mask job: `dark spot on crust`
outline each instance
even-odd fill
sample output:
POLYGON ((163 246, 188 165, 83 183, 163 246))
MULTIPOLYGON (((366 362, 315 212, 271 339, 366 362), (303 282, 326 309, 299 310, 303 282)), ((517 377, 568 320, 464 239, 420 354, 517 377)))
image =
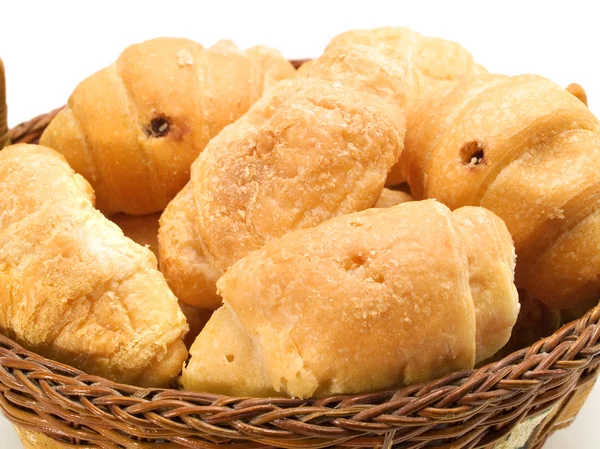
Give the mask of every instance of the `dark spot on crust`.
POLYGON ((384 283, 385 281, 385 280, 384 276, 379 273, 375 273, 371 276, 374 281, 378 283, 384 283))
POLYGON ((475 140, 466 143, 460 148, 459 153, 462 163, 470 167, 486 164, 484 149, 483 145, 479 141, 475 140))
POLYGON ((348 271, 357 269, 361 266, 365 265, 366 261, 366 259, 363 255, 359 254, 353 256, 344 263, 344 269, 348 271))
POLYGON ((150 122, 144 129, 147 136, 150 137, 158 138, 166 136, 170 130, 170 125, 169 121, 167 117, 163 115, 160 115, 153 118, 150 122))

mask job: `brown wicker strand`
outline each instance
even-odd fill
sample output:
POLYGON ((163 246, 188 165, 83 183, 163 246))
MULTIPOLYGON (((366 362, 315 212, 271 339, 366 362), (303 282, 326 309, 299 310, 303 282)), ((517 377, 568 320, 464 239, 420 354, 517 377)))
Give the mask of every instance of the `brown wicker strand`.
POLYGON ((0 149, 1 149, 10 143, 9 137, 7 115, 6 90, 5 70, 4 65, 2 59, 0 59, 0 149))
POLYGON ((12 143, 30 143, 34 144, 39 142, 41 135, 50 122, 60 111, 64 107, 61 107, 54 110, 49 113, 40 115, 11 129, 7 135, 12 143))

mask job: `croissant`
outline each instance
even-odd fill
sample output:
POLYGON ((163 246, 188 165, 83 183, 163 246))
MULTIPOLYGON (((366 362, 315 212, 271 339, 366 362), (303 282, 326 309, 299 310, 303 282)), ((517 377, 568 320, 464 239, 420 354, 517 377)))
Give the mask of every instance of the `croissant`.
POLYGON ((600 236, 598 198, 600 191, 600 123, 579 99, 547 79, 535 75, 507 76, 484 74, 465 81, 426 100, 409 115, 406 148, 401 157, 401 163, 415 199, 436 198, 453 209, 466 205, 480 205, 493 211, 505 221, 514 239, 518 260, 516 275, 517 285, 548 305, 558 308, 568 308, 596 301, 600 286, 600 236))
POLYGON ((276 80, 293 76, 296 71, 277 51, 261 47, 245 53, 239 52, 208 51, 193 41, 176 38, 159 38, 128 47, 113 64, 89 77, 78 85, 69 99, 68 106, 59 113, 42 135, 40 143, 61 152, 76 172, 82 174, 94 187, 97 197, 98 208, 107 215, 119 212, 140 215, 161 211, 189 179, 190 165, 212 137, 226 125, 240 117, 276 80))
POLYGON ((41 355, 118 382, 146 386, 167 386, 178 373, 188 354, 182 340, 187 330, 185 319, 157 266, 156 259, 151 251, 126 238, 118 227, 93 207, 93 191, 83 177, 74 173, 61 155, 50 149, 32 145, 16 145, 0 151, 0 292, 0 332, 41 355))
MULTIPOLYGON (((438 38, 424 36, 408 28, 396 27, 384 27, 380 28, 348 31, 334 37, 327 47, 329 49, 354 44, 359 44, 377 48, 388 56, 402 61, 402 66, 405 67, 406 98, 408 110, 415 106, 425 97, 438 89, 451 85, 467 75, 487 72, 482 66, 474 62, 472 55, 458 43, 438 38)), ((386 185, 396 185, 405 181, 399 165, 395 165, 391 170, 386 181, 386 185)), ((300 68, 301 73, 311 68, 309 64, 300 68)))
POLYGON ((484 208, 461 208, 453 213, 442 204, 431 200, 405 203, 388 209, 372 209, 331 219, 315 227, 290 233, 249 254, 231 267, 217 282, 225 305, 215 312, 190 350, 191 358, 183 371, 182 382, 185 389, 244 396, 265 396, 281 394, 303 398, 333 394, 365 392, 432 379, 450 372, 468 368, 492 355, 507 342, 519 310, 516 288, 513 283, 515 256, 511 237, 502 221, 484 208))
POLYGON ((369 48, 357 46, 349 49, 334 49, 315 62, 311 76, 280 82, 235 123, 223 129, 208 145, 192 166, 190 182, 167 207, 160 220, 159 237, 160 264, 167 281, 180 300, 193 306, 214 309, 220 306, 221 298, 217 295, 215 283, 228 267, 250 252, 291 231, 314 226, 334 216, 372 207, 381 194, 386 175, 401 151, 404 138, 404 87, 401 79, 402 69, 388 58, 369 48))
MULTIPOLYGON (((129 238, 138 244, 147 247, 158 257, 158 232, 160 213, 141 216, 135 216, 123 214, 114 215, 110 219, 121 228, 125 236, 129 238)), ((189 331, 186 335, 184 341, 186 347, 190 347, 193 342, 208 320, 211 315, 211 311, 190 306, 181 302, 179 304, 189 326, 189 331)), ((390 202, 395 200, 395 196, 386 197, 385 201, 380 198, 379 202, 384 201, 390 202)))

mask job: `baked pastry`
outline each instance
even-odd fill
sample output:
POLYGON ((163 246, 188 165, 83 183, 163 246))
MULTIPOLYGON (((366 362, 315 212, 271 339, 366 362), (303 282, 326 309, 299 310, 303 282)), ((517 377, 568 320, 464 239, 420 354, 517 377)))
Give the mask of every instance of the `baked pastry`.
POLYGON ((310 76, 280 82, 250 109, 244 116, 217 135, 193 164, 190 182, 168 206, 160 220, 159 239, 160 264, 167 281, 180 300, 194 306, 212 309, 219 307, 222 301, 216 293, 215 282, 227 268, 250 252, 291 231, 314 226, 334 216, 372 207, 380 196, 387 173, 402 149, 404 137, 404 90, 401 67, 377 51, 366 47, 355 46, 325 53, 314 65, 310 76))
POLYGON ((149 248, 158 258, 158 239, 157 239, 159 223, 160 213, 138 216, 123 214, 117 214, 110 217, 110 220, 117 224, 123 232, 125 236, 129 238, 138 244, 149 248))
POLYGON ((566 88, 567 91, 576 97, 583 103, 587 106, 588 106, 587 94, 582 86, 576 83, 570 83, 566 88))
POLYGON ((41 137, 41 143, 62 153, 76 172, 84 176, 95 189, 99 209, 106 215, 122 212, 135 215, 148 214, 161 211, 189 179, 190 165, 212 137, 240 116, 278 79, 294 76, 295 70, 278 52, 261 47, 247 52, 209 51, 191 40, 175 38, 158 38, 128 47, 113 64, 89 77, 78 85, 70 97, 68 104, 50 124, 41 137))
POLYGON ((331 219, 315 227, 290 233, 249 254, 231 267, 217 283, 225 304, 215 312, 191 348, 191 359, 183 370, 182 383, 185 389, 244 396, 286 395, 303 398, 332 394, 365 392, 432 379, 452 371, 471 368, 478 361, 488 358, 507 342, 518 313, 517 291, 513 283, 515 256, 511 238, 503 222, 492 213, 482 208, 466 207, 453 212, 437 201, 408 202, 388 209, 372 209, 331 219))
POLYGON ((384 188, 381 194, 374 207, 379 208, 386 208, 414 200, 410 194, 403 191, 384 188))
MULTIPOLYGON (((407 106, 409 111, 428 95, 443 87, 451 85, 466 76, 478 73, 486 73, 485 69, 475 62, 471 54, 458 43, 438 38, 424 36, 408 28, 396 27, 384 27, 380 28, 357 30, 345 32, 333 38, 327 49, 355 44, 366 45, 384 51, 388 56, 399 60, 406 71, 405 77, 407 106)), ((389 173, 386 185, 398 185, 405 181, 399 165, 395 165, 389 173)), ((300 68, 300 72, 310 69, 310 64, 300 68)))
POLYGON ((597 303, 600 286, 600 252, 596 251, 600 243, 600 216, 598 210, 600 186, 600 123, 580 100, 552 82, 537 75, 509 76, 482 74, 465 81, 426 100, 410 114, 405 150, 400 160, 415 199, 436 198, 453 209, 466 205, 480 205, 494 212, 504 220, 514 239, 518 260, 516 275, 517 286, 526 290, 538 299, 555 308, 567 308, 597 303))
POLYGON ((264 80, 264 85, 263 92, 281 80, 294 77, 295 72, 290 62, 282 57, 281 53, 271 47, 259 45, 242 50, 231 40, 220 40, 209 48, 210 51, 228 53, 233 53, 242 54, 250 58, 260 66, 263 72, 264 80))
POLYGON ((188 353, 182 340, 188 328, 175 298, 157 267, 156 259, 151 251, 126 238, 118 227, 93 207, 93 191, 88 183, 71 169, 61 155, 51 149, 32 145, 15 145, 0 151, 0 240, 0 331, 25 347, 41 355, 118 382, 146 386, 167 386, 178 373, 188 353))
MULTIPOLYGON (((138 244, 147 247, 158 257, 158 232, 160 213, 141 216, 135 216, 123 214, 118 214, 111 217, 111 221, 115 223, 120 227, 124 234, 138 244)), ((190 306, 180 301, 179 305, 185 317, 189 327, 189 332, 185 335, 184 344, 189 348, 210 317, 212 312, 211 310, 202 309, 190 306)))
POLYGON ((193 225, 196 219, 197 210, 193 195, 193 187, 191 181, 183 188, 169 204, 161 216, 158 237, 160 267, 171 289, 182 303, 210 310, 214 310, 221 306, 222 300, 216 290, 216 282, 223 272, 213 265, 210 258, 206 255, 200 235, 196 231, 193 225))

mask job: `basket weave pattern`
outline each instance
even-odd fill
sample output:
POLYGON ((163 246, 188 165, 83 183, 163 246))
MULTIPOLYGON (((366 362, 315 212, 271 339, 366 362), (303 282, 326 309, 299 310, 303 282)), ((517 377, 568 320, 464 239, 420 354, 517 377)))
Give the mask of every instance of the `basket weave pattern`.
MULTIPOLYGON (((17 426, 43 433, 68 447, 95 449, 220 449, 224 443, 240 449, 270 447, 298 448, 351 447, 394 447, 412 449, 435 447, 444 449, 483 448, 541 448, 548 435, 571 422, 598 375, 600 362, 600 303, 582 318, 565 326, 550 337, 494 363, 478 369, 455 373, 434 382, 371 394, 336 396, 313 400, 253 398, 239 398, 174 390, 146 389, 117 384, 47 359, 25 350, 10 339, 0 334, 0 409, 17 426)), ((37 142, 44 128, 59 110, 35 118, 9 131, 8 138, 13 142, 37 142)), ((0 62, 0 148, 2 141, 3 72, 0 62)))

